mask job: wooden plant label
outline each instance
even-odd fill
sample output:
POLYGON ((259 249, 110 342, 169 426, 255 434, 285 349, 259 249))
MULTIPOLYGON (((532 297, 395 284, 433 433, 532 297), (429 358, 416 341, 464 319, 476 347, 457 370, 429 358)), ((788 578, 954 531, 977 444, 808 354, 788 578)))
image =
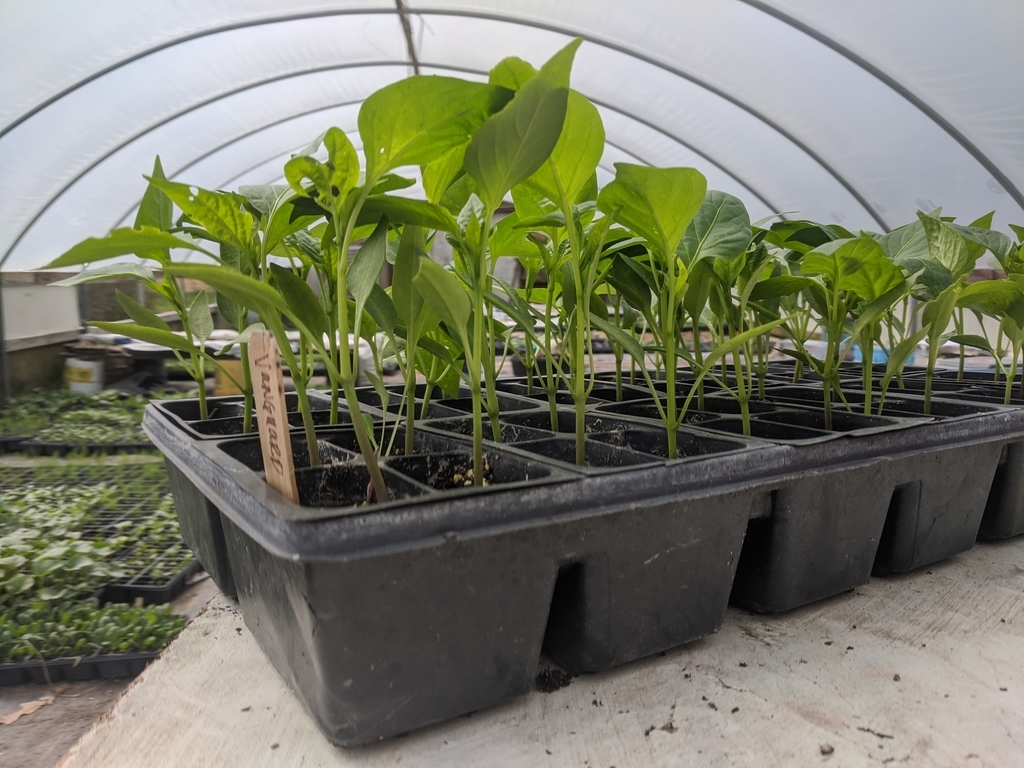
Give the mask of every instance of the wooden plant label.
POLYGON ((288 422, 280 353, 273 334, 268 331, 257 331, 252 334, 249 341, 249 360, 264 466, 268 485, 293 503, 298 503, 298 496, 288 422))

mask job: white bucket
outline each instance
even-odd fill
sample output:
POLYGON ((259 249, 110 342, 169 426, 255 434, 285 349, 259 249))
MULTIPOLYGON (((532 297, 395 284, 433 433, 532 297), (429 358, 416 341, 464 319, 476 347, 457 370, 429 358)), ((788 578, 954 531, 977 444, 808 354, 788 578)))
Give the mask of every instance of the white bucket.
POLYGON ((65 389, 76 392, 100 392, 103 387, 103 360, 86 360, 75 358, 66 359, 64 374, 65 389))

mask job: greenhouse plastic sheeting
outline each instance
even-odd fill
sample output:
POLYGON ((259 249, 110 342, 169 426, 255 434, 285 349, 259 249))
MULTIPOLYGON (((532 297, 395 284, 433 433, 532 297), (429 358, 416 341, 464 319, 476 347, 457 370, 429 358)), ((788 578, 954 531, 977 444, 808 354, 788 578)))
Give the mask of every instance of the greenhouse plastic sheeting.
POLYGON ((607 182, 617 162, 694 166, 706 174, 710 185, 744 199, 754 219, 780 212, 881 232, 938 205, 965 221, 995 209, 997 227, 1024 219, 1024 3, 1003 0, 827 3, 804 0, 523 0, 440 2, 413 0, 92 0, 89 4, 67 0, 0 1, 0 255, 3 270, 38 268, 82 238, 131 222, 156 153, 172 178, 216 189, 279 181, 284 160, 331 124, 355 134, 358 105, 373 91, 414 71, 479 78, 503 56, 516 55, 539 64, 576 34, 586 38, 573 70, 573 86, 597 103, 607 127, 607 148, 598 174, 607 182))

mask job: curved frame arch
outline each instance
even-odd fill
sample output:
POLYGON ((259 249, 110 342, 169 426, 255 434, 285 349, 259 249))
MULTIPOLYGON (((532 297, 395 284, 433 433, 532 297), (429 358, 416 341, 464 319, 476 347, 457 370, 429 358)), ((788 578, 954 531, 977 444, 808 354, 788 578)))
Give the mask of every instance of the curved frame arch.
POLYGON ((22 228, 0 259, 0 269, 24 237, 49 208, 69 189, 82 178, 112 156, 138 139, 178 118, 203 107, 234 95, 271 83, 328 71, 351 69, 373 66, 409 66, 406 61, 378 61, 376 62, 351 62, 343 64, 327 65, 275 76, 234 88, 191 105, 159 120, 120 142, 82 169, 42 206, 22 228))
MULTIPOLYGON (((676 135, 646 120, 600 100, 590 99, 594 104, 620 115, 664 136, 700 157, 740 185, 769 210, 780 211, 780 207, 772 203, 740 175, 695 146, 676 135)), ((331 109, 359 104, 363 100, 352 100, 318 107, 283 117, 241 134, 201 154, 168 175, 169 179, 177 177, 201 161, 238 142, 288 121, 331 109)), ((425 62, 420 65, 432 69, 485 76, 488 72, 462 67, 425 62)), ((272 158, 266 158, 240 172, 226 181, 221 187, 267 162, 272 158)), ((651 164, 641 159, 635 152, 606 140, 609 145, 634 157, 646 164, 651 164)), ((124 221, 137 206, 137 201, 116 220, 118 224, 124 221)), ((389 63, 383 63, 378 66, 394 66, 389 63)), ((77 179, 66 187, 68 188, 76 183, 77 179)))
POLYGON ((1017 187, 982 150, 972 142, 948 120, 935 109, 903 84, 848 48, 811 26, 760 0, 736 0, 772 17, 820 43, 846 59, 887 86, 920 111, 952 138, 994 177, 1020 207, 1024 209, 1024 195, 1017 187))
MULTIPOLYGON (((803 141, 775 121, 742 100, 694 75, 619 44, 558 25, 496 13, 443 9, 424 9, 409 12, 422 16, 446 16, 488 20, 533 28, 568 36, 580 36, 594 44, 643 62, 692 83, 743 110, 793 144, 836 180, 886 232, 890 229, 882 215, 857 189, 849 180, 803 141)), ((75 90, 109 73, 154 53, 206 36, 253 27, 316 18, 352 15, 400 15, 397 10, 348 8, 328 11, 318 11, 237 22, 199 31, 163 42, 108 66, 80 80, 32 108, 0 130, 0 138, 18 125, 75 90)), ((43 207, 21 231, 15 240, 0 259, 0 268, 25 234, 57 197, 97 164, 134 139, 132 138, 111 150, 68 184, 43 207)), ((270 78, 248 87, 311 72, 307 71, 270 78)), ((353 64, 327 66, 320 69, 351 68, 353 64)), ((380 63, 411 66, 410 61, 380 63)), ((150 127, 158 127, 176 115, 150 127)))

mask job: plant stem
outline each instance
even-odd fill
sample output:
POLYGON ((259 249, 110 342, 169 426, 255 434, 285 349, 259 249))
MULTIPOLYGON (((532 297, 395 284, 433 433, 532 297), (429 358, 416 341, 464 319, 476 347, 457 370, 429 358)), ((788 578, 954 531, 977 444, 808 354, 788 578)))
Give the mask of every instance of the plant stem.
POLYGON ((319 447, 312 418, 306 390, 306 382, 299 379, 294 379, 299 409, 302 415, 304 430, 308 446, 311 466, 315 467, 320 465, 319 447))
MULTIPOLYGON (((372 443, 367 434, 354 384, 359 369, 353 370, 352 351, 349 343, 348 322, 347 286, 348 252, 358 215, 372 187, 371 180, 367 179, 345 227, 342 231, 340 216, 337 212, 334 217, 336 239, 338 247, 336 274, 338 339, 341 365, 340 377, 343 390, 349 409, 358 444, 372 482, 377 500, 382 503, 388 500, 389 494, 372 443), (343 232, 343 237, 337 242, 337 233, 343 232)), ((358 338, 356 344, 358 350, 358 338)))
MULTIPOLYGON (((623 349, 619 344, 612 342, 612 346, 615 360, 615 372, 616 402, 622 402, 622 369, 623 349)), ((622 327, 621 304, 621 296, 616 293, 614 306, 615 312, 615 321, 617 326, 622 327)))
POLYGON ((471 387, 473 426, 473 468, 474 474, 473 481, 475 486, 481 486, 483 479, 482 418, 482 398, 480 377, 481 373, 480 362, 483 351, 483 301, 482 292, 478 282, 474 292, 473 350, 472 359, 468 359, 471 387))
MULTIPOLYGON (((364 457, 370 457, 373 461, 365 461, 373 485, 377 502, 385 502, 389 498, 387 488, 379 464, 376 460, 376 455, 359 410, 352 412, 352 424, 360 451, 364 457)), ((354 385, 351 380, 342 379, 342 386, 346 399, 349 403, 358 402, 354 385)))
MULTIPOLYGON (((692 320, 694 355, 694 359, 696 363, 695 369, 695 375, 700 375, 704 370, 704 360, 701 340, 699 318, 693 316, 692 320)), ((704 411, 704 399, 705 391, 702 377, 697 384, 697 393, 698 411, 704 411)))
POLYGON ((675 319, 676 311, 676 274, 675 253, 665 248, 667 293, 666 302, 662 309, 664 355, 666 375, 667 403, 665 422, 668 452, 668 458, 675 459, 678 455, 677 443, 679 422, 677 421, 676 392, 677 361, 675 319))
MULTIPOLYGON (((965 360, 965 348, 964 344, 960 344, 959 360, 957 381, 962 383, 963 379, 965 360)), ((964 310, 961 306, 959 310, 958 317, 956 321, 956 331, 959 335, 964 333, 964 310)))
POLYGON ((415 453, 415 447, 414 434, 416 414, 415 413, 415 394, 416 380, 415 369, 410 358, 407 355, 406 368, 405 396, 406 402, 405 407, 407 419, 405 434, 405 455, 411 455, 415 453))
POLYGON ((493 314, 493 305, 488 303, 487 308, 488 321, 486 342, 488 355, 484 367, 484 379, 486 391, 486 408, 491 426, 492 438, 495 442, 501 442, 501 432, 499 420, 499 411, 495 383, 496 374, 495 370, 496 352, 495 338, 492 331, 494 327, 493 314))
POLYGON ((930 411, 932 391, 932 381, 934 368, 936 363, 937 353, 936 344, 932 343, 929 346, 929 356, 928 365, 925 373, 924 414, 929 415, 930 411))
POLYGON ((306 391, 306 383, 301 373, 299 364, 292 352, 283 327, 279 324, 274 330, 280 353, 291 372, 293 382, 296 388, 296 393, 299 407, 302 417, 311 467, 320 466, 319 450, 306 391), (295 374, 300 371, 299 375, 295 374))
POLYGON ((191 355, 192 362, 195 375, 195 380, 198 386, 198 395, 200 411, 200 420, 206 420, 209 418, 206 389, 205 384, 205 373, 202 358, 198 355, 191 355))
POLYGON ((548 396, 551 430, 558 432, 557 404, 556 398, 557 388, 554 371, 551 333, 553 300, 553 285, 549 274, 545 302, 545 328, 544 332, 546 380, 544 388, 548 396))
POLYGON ((1004 403, 1009 405, 1012 395, 1012 390, 1016 374, 1018 360, 1021 350, 1021 343, 1015 341, 1012 345, 1013 357, 1005 388, 1004 403))
POLYGON ((252 427, 252 415, 254 404, 254 397, 251 376, 251 372, 249 368, 248 344, 240 344, 240 353, 242 369, 244 396, 243 433, 250 434, 252 427))
POLYGON ((874 341, 872 331, 866 327, 862 334, 861 340, 862 356, 862 379, 865 395, 863 409, 865 414, 870 415, 872 405, 873 383, 873 347, 874 341), (872 363, 868 363, 868 351, 870 349, 872 363))

